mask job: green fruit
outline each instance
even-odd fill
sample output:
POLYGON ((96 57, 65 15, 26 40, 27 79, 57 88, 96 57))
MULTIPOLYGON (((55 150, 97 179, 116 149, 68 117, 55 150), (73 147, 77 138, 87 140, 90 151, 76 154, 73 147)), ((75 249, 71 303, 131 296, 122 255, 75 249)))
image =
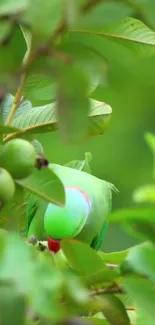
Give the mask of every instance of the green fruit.
POLYGON ((8 171, 2 168, 0 168, 0 203, 1 205, 6 203, 10 200, 11 200, 15 192, 15 185, 13 180, 11 176, 8 172, 8 171))
POLYGON ((33 171, 34 168, 36 163, 36 154, 35 149, 32 144, 25 140, 21 139, 13 139, 4 144, 0 152, 0 165, 8 170, 12 176, 16 179, 20 179, 28 177, 33 171))

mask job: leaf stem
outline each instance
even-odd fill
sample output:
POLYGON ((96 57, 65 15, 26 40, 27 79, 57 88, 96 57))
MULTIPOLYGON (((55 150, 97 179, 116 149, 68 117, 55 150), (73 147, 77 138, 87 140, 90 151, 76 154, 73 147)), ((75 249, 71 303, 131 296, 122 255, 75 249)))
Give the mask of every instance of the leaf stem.
POLYGON ((10 125, 11 122, 16 112, 16 110, 17 110, 20 103, 20 102, 22 95, 23 89, 27 75, 25 74, 24 74, 21 79, 21 83, 18 89, 14 98, 14 100, 12 106, 10 110, 10 112, 7 118, 5 125, 10 125))

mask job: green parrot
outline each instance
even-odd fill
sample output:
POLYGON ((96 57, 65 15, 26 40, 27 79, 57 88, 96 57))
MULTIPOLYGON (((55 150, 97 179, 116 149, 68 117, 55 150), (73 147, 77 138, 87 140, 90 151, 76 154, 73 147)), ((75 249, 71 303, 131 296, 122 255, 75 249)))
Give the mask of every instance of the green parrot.
POLYGON ((117 191, 114 185, 96 177, 83 171, 56 164, 49 164, 48 168, 50 168, 61 180, 64 186, 66 199, 64 208, 54 204, 45 202, 40 199, 33 196, 30 197, 27 208, 27 237, 29 238, 32 236, 36 237, 39 241, 47 240, 49 249, 54 252, 57 252, 60 248, 60 243, 63 238, 74 238, 84 242, 91 246, 94 250, 99 250, 102 244, 107 227, 106 218, 111 211, 112 203, 112 190, 117 191))

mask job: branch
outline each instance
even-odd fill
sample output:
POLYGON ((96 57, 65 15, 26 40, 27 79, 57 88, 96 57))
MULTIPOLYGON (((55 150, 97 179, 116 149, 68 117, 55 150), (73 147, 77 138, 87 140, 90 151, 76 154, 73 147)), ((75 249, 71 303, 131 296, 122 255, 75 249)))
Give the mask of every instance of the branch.
POLYGON ((90 292, 91 296, 106 294, 124 294, 127 292, 124 290, 125 289, 116 285, 112 285, 112 286, 105 288, 98 289, 94 289, 91 293, 90 292))

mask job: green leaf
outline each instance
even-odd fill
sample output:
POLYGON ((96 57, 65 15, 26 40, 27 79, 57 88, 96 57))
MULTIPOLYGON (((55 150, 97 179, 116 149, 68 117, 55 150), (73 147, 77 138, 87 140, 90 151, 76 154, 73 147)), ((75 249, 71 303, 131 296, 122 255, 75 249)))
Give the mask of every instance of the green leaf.
POLYGON ((24 325, 25 323, 25 319, 26 303, 23 295, 16 290, 13 285, 9 285, 8 284, 4 285, 0 285, 0 314, 1 324, 6 325, 12 324, 13 325, 24 325))
POLYGON ((152 133, 146 132, 144 137, 147 144, 150 148, 154 155, 155 151, 155 135, 152 133))
POLYGON ((62 240, 61 245, 62 249, 72 268, 79 272, 80 274, 84 275, 93 273, 98 271, 105 267, 105 265, 102 259, 98 256, 96 251, 95 251, 86 244, 76 240, 62 240))
POLYGON ((87 79, 83 71, 76 66, 73 66, 66 69, 62 69, 61 75, 59 76, 57 88, 57 110, 59 127, 64 139, 67 141, 78 141, 86 135, 86 131, 87 127, 90 104, 89 100, 87 96, 88 84, 87 79))
POLYGON ((29 5, 26 12, 25 11, 24 19, 27 23, 31 25, 32 29, 32 32, 36 39, 38 37, 38 41, 45 40, 52 36, 53 33, 60 22, 61 18, 62 18, 63 2, 62 0, 55 0, 51 1, 47 0, 44 1, 44 6, 42 6, 42 0, 34 0, 29 2, 29 5))
POLYGON ((16 14, 21 11, 23 11, 26 7, 28 3, 28 0, 15 0, 17 1, 11 0, 1 0, 0 5, 0 16, 3 15, 12 14, 16 14))
POLYGON ((95 136, 100 134, 104 134, 107 129, 108 128, 112 112, 112 108, 108 104, 95 100, 91 100, 91 104, 92 104, 89 117, 89 123, 88 132, 88 136, 95 136))
MULTIPOLYGON (((9 113, 13 104, 14 98, 15 97, 11 94, 7 94, 4 99, 1 105, 2 113, 2 119, 3 123, 5 123, 7 119, 9 113)), ((14 119, 18 117, 19 116, 24 113, 28 113, 31 110, 32 106, 31 102, 29 101, 23 101, 19 106, 14 116, 14 119)))
POLYGON ((112 269, 107 268, 109 267, 105 267, 103 268, 97 272, 93 272, 95 273, 89 275, 83 276, 83 279, 87 286, 93 286, 100 285, 105 284, 103 285, 108 284, 112 282, 117 278, 120 276, 118 270, 112 269))
POLYGON ((10 134, 16 132, 20 132, 20 130, 12 126, 10 126, 0 125, 0 134, 4 134, 2 133, 6 134, 10 134))
POLYGON ((65 42, 61 43, 58 48, 63 54, 63 52, 67 53, 68 57, 79 66, 79 68, 83 70, 86 73, 87 77, 89 83, 87 93, 91 97, 91 93, 98 87, 100 83, 103 85, 107 84, 107 78, 108 64, 106 58, 98 53, 97 49, 93 51, 91 47, 86 44, 80 44, 80 42, 70 41, 70 36, 65 42))
POLYGON ((86 28, 94 30, 98 29, 99 30, 105 26, 116 22, 122 19, 127 16, 131 16, 133 9, 127 4, 119 2, 115 3, 115 1, 111 1, 108 3, 109 1, 104 1, 106 2, 97 5, 91 10, 87 11, 83 17, 78 21, 78 25, 75 27, 74 25, 74 28, 86 28))
POLYGON ((23 90, 23 95, 29 100, 30 100, 33 106, 40 106, 48 104, 54 101, 56 97, 56 87, 54 82, 48 75, 40 74, 30 74, 26 80, 23 90))
POLYGON ((114 264, 119 265, 128 255, 130 251, 130 249, 126 249, 128 250, 118 251, 119 252, 106 253, 99 251, 98 254, 102 259, 103 257, 104 262, 107 264, 114 264))
POLYGON ((0 45, 0 81, 1 85, 5 85, 7 90, 8 89, 13 89, 14 92, 16 87, 19 82, 19 78, 17 81, 17 75, 15 79, 15 75, 19 70, 22 63, 23 57, 23 52, 18 49, 20 48, 16 45, 19 41, 18 33, 14 32, 12 32, 8 42, 5 42, 0 45), (10 78, 14 79, 13 80, 11 84, 10 78), (12 84, 13 82, 14 80, 14 84, 12 84))
POLYGON ((30 176, 22 180, 16 180, 17 185, 18 184, 31 193, 36 195, 37 196, 48 202, 50 202, 61 206, 64 204, 65 200, 65 194, 63 185, 60 180, 53 171, 47 168, 45 169, 39 170, 34 173, 30 176))
POLYGON ((153 246, 151 244, 145 243, 145 245, 138 245, 131 249, 129 254, 127 258, 128 263, 130 264, 134 271, 135 271, 143 275, 147 276, 154 281, 155 281, 155 260, 154 258, 155 254, 155 250, 153 246))
POLYGON ((26 279, 31 271, 32 271, 32 268, 30 268, 30 261, 33 255, 32 252, 20 238, 17 234, 11 234, 10 232, 10 236, 8 236, 6 244, 4 248, 3 255, 3 259, 0 268, 0 277, 1 281, 13 281, 19 291, 23 292, 28 289, 26 289, 26 279), (25 278, 25 282, 23 282, 24 277, 25 278))
POLYGON ((144 185, 136 189, 133 193, 133 200, 137 203, 141 203, 146 202, 151 203, 155 203, 155 185, 151 184, 149 185, 144 185))
POLYGON ((151 133, 145 133, 145 140, 148 145, 150 148, 152 152, 153 156, 153 177, 155 180, 155 135, 151 133))
POLYGON ((85 153, 85 160, 74 160, 67 163, 64 165, 71 168, 80 170, 86 172, 90 174, 92 174, 91 171, 89 164, 91 162, 92 158, 92 154, 90 152, 86 152, 88 153, 85 153))
POLYGON ((13 230, 18 232, 18 233, 22 232, 22 229, 25 223, 25 215, 26 209, 25 200, 24 191, 22 187, 16 184, 16 190, 12 200, 5 206, 3 208, 0 212, 0 227, 2 227, 8 230, 8 231, 13 230))
POLYGON ((150 57, 155 54, 155 33, 142 22, 134 18, 128 17, 127 16, 124 20, 118 23, 114 24, 109 27, 103 29, 98 32, 96 31, 84 30, 79 30, 81 29, 71 31, 74 35, 75 38, 75 33, 83 33, 90 34, 92 33, 97 36, 104 37, 122 45, 126 47, 143 57, 150 57))
MULTIPOLYGON (((88 322, 88 324, 97 325, 109 325, 109 324, 106 320, 93 317, 84 317, 82 318, 83 320, 88 322)), ((85 324, 87 325, 87 323, 85 324)))
POLYGON ((43 148, 41 144, 38 140, 34 139, 32 142, 33 145, 35 149, 37 154, 42 154, 43 156, 44 152, 43 148))
MULTIPOLYGON (((7 238, 7 243, 4 249, 3 258, 2 262, 0 265, 0 282, 8 283, 12 282, 15 288, 19 293, 24 295, 24 301, 29 302, 32 313, 54 320, 54 323, 61 319, 62 315, 58 301, 58 296, 59 298, 62 290, 63 276, 57 270, 53 269, 53 264, 50 253, 42 254, 38 254, 37 250, 31 245, 26 244, 17 234, 11 234, 11 232, 7 238)), ((18 313, 17 308, 15 308, 16 313, 18 313)))
POLYGON ((77 21, 80 15, 80 12, 81 6, 83 2, 83 0, 70 0, 66 2, 64 8, 64 17, 66 22, 67 20, 67 25, 70 26, 74 25, 77 21))
POLYGON ((4 41, 2 40, 5 40, 9 34, 11 30, 11 23, 8 21, 1 21, 0 24, 0 43, 4 41))
POLYGON ((82 282, 80 278, 73 275, 74 276, 69 276, 67 280, 66 287, 67 294, 75 303, 80 304, 82 305, 87 303, 90 302, 90 298, 89 291, 85 288, 84 287, 82 282))
MULTIPOLYGON (((58 129, 56 114, 56 104, 52 102, 52 104, 41 107, 37 107, 22 113, 18 117, 14 119, 12 124, 16 127, 22 129, 22 132, 18 132, 14 137, 19 137, 20 135, 27 134, 32 134, 50 132, 54 131, 58 129)), ((107 104, 91 99, 89 104, 91 105, 90 110, 88 130, 88 136, 94 136, 99 134, 103 134, 106 130, 109 124, 110 119, 112 111, 111 107, 107 104)))
POLYGON ((130 325, 130 320, 129 318, 126 310, 125 307, 122 302, 119 298, 113 295, 104 295, 103 297, 102 295, 103 306, 102 311, 105 317, 111 325, 130 325))
POLYGON ((130 294, 134 301, 136 306, 136 310, 138 318, 142 318, 142 324, 154 325, 155 313, 154 305, 155 297, 155 290, 153 285, 151 281, 147 279, 136 279, 133 277, 124 280, 124 285, 128 292, 128 294, 130 294))

